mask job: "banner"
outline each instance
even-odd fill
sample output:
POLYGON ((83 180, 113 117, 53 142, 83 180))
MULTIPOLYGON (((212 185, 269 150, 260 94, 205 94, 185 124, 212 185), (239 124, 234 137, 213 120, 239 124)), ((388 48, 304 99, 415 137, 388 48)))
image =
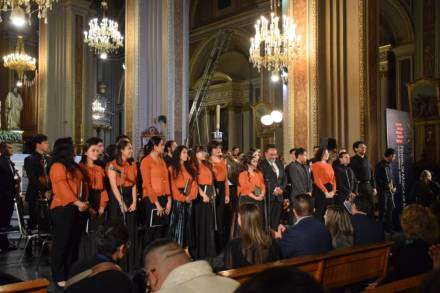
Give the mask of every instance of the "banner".
POLYGON ((397 209, 402 209, 407 204, 414 200, 410 198, 410 194, 413 181, 413 163, 412 152, 413 140, 411 130, 411 124, 409 112, 400 111, 391 109, 386 109, 386 127, 387 147, 395 149, 396 153, 396 158, 391 165, 393 176, 393 181, 396 186, 397 190, 395 194, 395 201, 397 209))

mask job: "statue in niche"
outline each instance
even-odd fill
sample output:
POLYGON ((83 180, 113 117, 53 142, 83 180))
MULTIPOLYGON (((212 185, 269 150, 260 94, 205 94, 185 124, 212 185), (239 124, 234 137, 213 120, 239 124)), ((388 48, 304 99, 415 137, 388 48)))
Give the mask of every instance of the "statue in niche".
POLYGON ((9 130, 19 130, 21 125, 20 126, 21 118, 21 112, 23 109, 23 101, 21 96, 16 86, 12 91, 9 92, 4 103, 5 113, 6 128, 9 130))

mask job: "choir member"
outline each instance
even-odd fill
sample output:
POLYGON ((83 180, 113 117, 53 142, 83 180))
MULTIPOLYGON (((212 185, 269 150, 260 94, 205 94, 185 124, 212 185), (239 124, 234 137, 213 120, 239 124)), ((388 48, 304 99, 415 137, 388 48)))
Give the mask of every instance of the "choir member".
POLYGON ((295 148, 295 161, 291 162, 285 169, 288 182, 290 185, 290 201, 292 206, 297 195, 305 194, 312 195, 312 181, 310 169, 309 165, 307 163, 307 151, 303 148, 295 148))
POLYGON ((207 159, 207 153, 205 148, 201 146, 194 147, 192 162, 197 173, 198 196, 194 202, 195 235, 196 237, 195 250, 192 254, 193 257, 197 259, 203 259, 216 256, 215 235, 217 228, 215 209, 214 184, 214 176, 212 166, 207 159))
POLYGON ((70 138, 61 138, 56 141, 54 145, 53 156, 53 163, 50 169, 49 177, 52 184, 52 189, 53 193, 51 205, 51 215, 53 227, 52 266, 52 277, 56 284, 61 287, 65 287, 65 282, 69 275, 70 267, 77 258, 78 254, 79 245, 84 226, 80 213, 88 211, 89 206, 87 200, 87 193, 86 182, 78 164, 74 160, 74 147, 72 139, 70 138))
POLYGON ((248 151, 252 153, 254 157, 258 160, 259 163, 260 161, 262 156, 261 151, 260 149, 256 148, 252 148, 248 151))
POLYGON ((153 136, 145 147, 144 155, 145 155, 140 164, 140 169, 142 180, 142 200, 146 213, 147 224, 150 229, 148 229, 148 241, 158 238, 162 238, 166 236, 167 231, 166 229, 169 221, 168 216, 171 211, 172 203, 167 165, 163 158, 164 148, 164 143, 162 138, 158 136, 153 136), (157 223, 152 220, 156 217, 151 213, 156 211, 156 216, 163 218, 157 223))
POLYGON ((335 173, 336 181, 336 193, 334 199, 336 204, 342 206, 346 206, 349 212, 351 212, 351 203, 355 196, 357 192, 357 182, 353 170, 348 166, 350 163, 350 155, 346 152, 340 152, 338 156, 338 163, 336 164, 333 163, 333 168, 335 173))
POLYGON ((173 154, 172 164, 169 168, 172 195, 173 199, 173 209, 171 214, 169 232, 169 236, 181 246, 185 248, 192 248, 194 245, 194 241, 192 215, 192 202, 197 196, 198 189, 196 173, 190 161, 189 162, 188 149, 184 146, 178 146, 175 150, 173 154))
POLYGON ((373 175, 373 169, 366 155, 367 146, 363 141, 358 141, 353 144, 353 149, 356 154, 351 158, 350 167, 353 171, 355 175, 358 182, 358 192, 360 195, 364 195, 368 197, 371 203, 373 204, 373 196, 377 194, 375 179, 373 175))
POLYGON ((211 141, 208 145, 208 153, 210 157, 210 161, 213 166, 214 174, 214 183, 216 194, 216 214, 218 229, 216 236, 216 240, 217 252, 220 252, 226 243, 227 237, 226 235, 229 233, 229 227, 226 227, 226 221, 224 217, 225 211, 225 205, 229 204, 230 198, 228 179, 228 173, 227 166, 225 161, 222 157, 222 147, 220 143, 216 141, 211 141))
POLYGON ((314 162, 312 165, 312 171, 314 183, 313 186, 313 196, 315 200, 315 212, 318 219, 322 221, 324 214, 326 210, 327 206, 333 204, 333 200, 336 190, 336 181, 334 172, 332 166, 328 163, 329 155, 328 150, 324 148, 320 148, 315 154, 314 162))
POLYGON ((105 170, 99 165, 97 163, 100 153, 99 141, 93 138, 89 138, 83 146, 82 158, 80 164, 81 169, 87 181, 89 209, 90 217, 88 229, 89 231, 96 230, 99 224, 103 223, 105 218, 104 213, 108 203, 109 199, 105 184, 105 170))
POLYGON ((166 163, 167 167, 168 167, 171 165, 173 153, 177 146, 177 143, 173 140, 168 140, 165 144, 165 149, 164 153, 163 158, 166 163))
POLYGON ((129 239, 131 244, 127 253, 123 266, 126 271, 135 270, 138 260, 136 253, 137 249, 137 224, 136 220, 137 198, 136 181, 137 183, 137 167, 133 158, 133 149, 129 140, 121 138, 117 144, 117 152, 116 159, 109 163, 107 167, 107 172, 111 188, 109 198, 110 198, 109 217, 112 220, 116 220, 123 221, 129 230, 129 239))
POLYGON ((262 170, 266 184, 268 204, 269 222, 270 227, 274 230, 277 230, 280 220, 282 210, 283 196, 287 184, 287 180, 284 167, 282 162, 278 158, 277 150, 274 144, 270 144, 266 146, 265 153, 265 157, 260 163, 260 169, 262 170))
POLYGON ((258 166, 258 159, 250 155, 246 155, 243 159, 243 163, 245 170, 240 173, 239 178, 238 190, 239 202, 239 206, 245 203, 251 203, 256 205, 259 209, 263 222, 267 223, 267 219, 265 211, 265 206, 264 204, 266 188, 263 175, 258 166))

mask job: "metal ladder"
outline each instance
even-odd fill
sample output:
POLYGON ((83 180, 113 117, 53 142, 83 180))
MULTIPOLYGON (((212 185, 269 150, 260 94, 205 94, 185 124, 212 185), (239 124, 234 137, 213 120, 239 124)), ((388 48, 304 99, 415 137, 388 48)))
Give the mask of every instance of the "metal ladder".
POLYGON ((198 117, 201 110, 201 106, 206 98, 209 87, 214 73, 221 55, 228 49, 230 41, 232 36, 232 32, 225 30, 220 30, 217 36, 209 58, 202 77, 200 85, 197 90, 196 94, 190 109, 188 121, 189 128, 188 129, 188 133, 186 141, 186 145, 188 145, 191 137, 196 127, 197 129, 198 141, 201 142, 200 136, 200 132, 198 122, 198 117))

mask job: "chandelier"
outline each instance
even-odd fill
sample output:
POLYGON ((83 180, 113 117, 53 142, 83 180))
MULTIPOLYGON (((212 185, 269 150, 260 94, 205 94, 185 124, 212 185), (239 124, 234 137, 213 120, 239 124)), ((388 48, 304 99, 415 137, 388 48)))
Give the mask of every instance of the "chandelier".
POLYGON ((101 59, 107 59, 107 54, 115 51, 119 48, 123 46, 123 37, 118 29, 118 22, 111 20, 106 17, 106 13, 108 9, 108 5, 106 1, 102 1, 101 6, 103 13, 103 17, 100 22, 98 18, 94 18, 89 21, 89 31, 84 31, 84 42, 87 43, 96 54, 100 55, 101 59))
MULTIPOLYGON (((0 9, 5 12, 12 9, 12 13, 20 14, 20 11, 22 11, 22 7, 24 7, 27 14, 30 15, 36 11, 32 11, 32 6, 35 5, 37 6, 38 16, 39 19, 44 19, 44 22, 47 23, 47 11, 52 9, 52 4, 59 1, 57 0, 0 0, 0 9)), ((2 20, 0 16, 0 23, 2 20)))
POLYGON ((15 52, 4 56, 3 55, 4 67, 17 71, 18 79, 17 85, 21 85, 24 81, 26 83, 27 80, 24 74, 27 71, 36 71, 36 59, 26 54, 24 48, 23 37, 18 35, 17 42, 15 52))
POLYGON ((276 11, 280 6, 280 0, 271 0, 271 10, 270 21, 263 16, 256 22, 255 27, 256 32, 254 37, 251 38, 250 55, 250 62, 260 71, 263 66, 268 70, 276 72, 287 66, 290 60, 299 53, 301 41, 301 36, 296 34, 296 25, 293 20, 286 16, 282 16, 282 28, 279 27, 280 17, 276 15, 276 11))

